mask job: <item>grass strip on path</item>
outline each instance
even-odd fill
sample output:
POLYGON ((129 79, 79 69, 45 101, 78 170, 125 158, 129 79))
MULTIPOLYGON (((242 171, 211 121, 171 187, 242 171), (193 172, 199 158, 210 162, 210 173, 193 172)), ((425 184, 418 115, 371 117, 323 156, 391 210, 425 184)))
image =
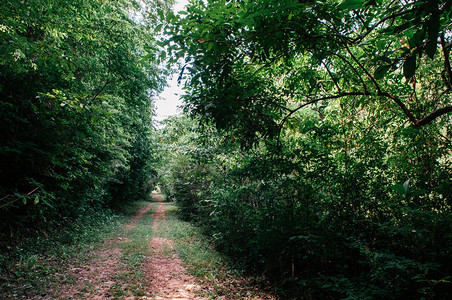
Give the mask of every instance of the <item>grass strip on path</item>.
POLYGON ((75 297, 85 299, 98 298, 121 299, 126 298, 151 297, 151 295, 147 290, 146 272, 145 263, 149 258, 149 252, 148 241, 152 239, 152 225, 153 219, 151 206, 151 202, 141 202, 139 206, 135 205, 140 211, 127 224, 123 224, 113 240, 104 244, 101 250, 107 253, 113 253, 109 260, 105 261, 103 255, 98 255, 97 260, 93 260, 90 265, 94 272, 90 272, 83 282, 82 287, 78 287, 79 292, 75 297))
POLYGON ((0 251, 0 299, 85 299, 97 296, 108 298, 121 298, 127 295, 139 296, 144 294, 145 279, 141 266, 146 259, 147 251, 147 241, 152 237, 152 220, 151 211, 147 211, 140 219, 133 219, 136 213, 151 203, 142 201, 132 203, 125 207, 122 214, 101 213, 87 216, 70 224, 65 228, 15 241, 1 241, 2 247, 0 251))
POLYGON ((243 273, 229 266, 225 257, 218 253, 202 234, 200 229, 188 222, 182 221, 177 217, 177 207, 172 204, 167 203, 163 203, 166 211, 166 222, 161 223, 159 227, 155 231, 155 235, 173 241, 173 248, 186 265, 188 272, 197 278, 202 288, 198 293, 202 296, 211 299, 278 299, 268 291, 262 290, 262 285, 263 279, 244 278, 243 273))
POLYGON ((155 252, 151 242, 154 238, 170 242, 157 253, 170 258, 181 259, 188 272, 197 279, 194 299, 277 299, 269 293, 260 289, 255 280, 245 279, 241 273, 228 266, 227 259, 213 249, 212 245, 203 237, 200 230, 194 226, 177 218, 176 213, 177 209, 174 205, 166 203, 153 203, 141 201, 132 203, 123 209, 125 214, 119 216, 105 215, 89 220, 85 220, 66 230, 43 237, 41 236, 27 239, 15 245, 7 246, 15 248, 0 252, 0 299, 132 299, 136 298, 151 299, 168 299, 155 294, 152 288, 152 269, 148 266, 157 262, 152 256, 155 252), (155 223, 153 214, 159 205, 164 207, 164 218, 160 215, 161 221, 155 223))

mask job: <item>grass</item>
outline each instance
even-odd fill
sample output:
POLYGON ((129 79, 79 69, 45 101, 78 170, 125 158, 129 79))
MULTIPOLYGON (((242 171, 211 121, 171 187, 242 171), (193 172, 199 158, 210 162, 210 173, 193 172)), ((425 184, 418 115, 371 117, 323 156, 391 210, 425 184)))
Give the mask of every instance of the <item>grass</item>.
POLYGON ((129 203, 126 205, 121 207, 120 212, 121 215, 130 216, 134 216, 143 208, 150 204, 150 202, 146 201, 136 201, 129 203))
POLYGON ((229 265, 227 258, 214 249, 213 244, 208 241, 202 234, 200 229, 188 222, 182 221, 177 217, 177 207, 171 204, 162 204, 166 206, 166 222, 161 225, 158 230, 160 235, 165 238, 174 240, 174 249, 181 258, 191 274, 201 280, 204 286, 208 286, 202 291, 202 295, 211 299, 231 298, 238 299, 265 299, 265 293, 261 291, 262 286, 269 286, 262 278, 247 278, 242 271, 229 265))
POLYGON ((149 259, 150 250, 148 245, 150 240, 152 239, 152 224, 153 218, 151 215, 153 210, 149 210, 137 223, 136 226, 127 233, 127 238, 118 246, 121 248, 120 267, 114 279, 121 285, 116 284, 111 287, 117 290, 113 295, 120 295, 121 291, 123 296, 128 297, 132 296, 136 297, 140 297, 148 295, 146 289, 147 282, 146 275, 146 266, 145 262, 149 259))
MULTIPOLYGON (((43 296, 55 298, 60 297, 59 293, 62 285, 73 285, 76 279, 70 270, 76 268, 82 268, 88 263, 94 260, 93 251, 102 247, 107 247, 104 241, 119 240, 124 233, 124 226, 136 212, 149 202, 135 202, 125 207, 123 213, 114 215, 108 212, 102 213, 95 213, 83 217, 69 224, 64 228, 57 228, 51 232, 42 233, 15 240, 1 239, 0 244, 0 299, 34 298, 43 296)), ((121 244, 123 252, 120 261, 122 266, 132 274, 132 269, 144 261, 145 245, 144 239, 149 238, 151 228, 146 225, 152 218, 148 213, 137 224, 143 224, 128 232, 131 238, 121 244)), ((143 281, 136 279, 139 275, 129 276, 133 282, 127 286, 126 290, 134 295, 142 294, 138 282, 143 281)), ((81 294, 95 292, 92 284, 88 283, 80 289, 81 294)), ((119 290, 115 291, 113 286, 111 295, 120 296, 119 290)))
POLYGON ((153 211, 157 204, 140 218, 133 228, 126 226, 138 211, 150 203, 142 201, 133 203, 124 208, 124 213, 120 215, 100 214, 88 216, 73 223, 65 229, 24 239, 15 243, 4 241, 0 242, 0 299, 24 299, 45 297, 59 298, 62 286, 78 286, 75 297, 82 299, 98 294, 103 288, 104 295, 114 299, 133 298, 152 296, 147 289, 147 263, 150 253, 149 242, 155 235, 173 240, 174 249, 169 248, 164 251, 170 256, 176 251, 187 267, 189 272, 202 282, 202 295, 211 299, 233 298, 238 299, 254 299, 261 294, 260 289, 249 287, 260 280, 245 279, 240 271, 230 267, 228 260, 214 249, 212 244, 202 235, 200 230, 191 224, 178 219, 176 215, 177 209, 174 205, 166 203, 166 222, 161 223, 157 232, 153 232, 153 211), (109 258, 98 257, 100 252, 112 254, 112 268, 110 273, 81 284, 77 280, 77 275, 67 270, 100 266, 109 258))
POLYGON ((87 216, 73 222, 66 228, 47 233, 24 238, 19 240, 2 241, 2 249, 0 253, 0 299, 27 298, 42 295, 47 295, 50 291, 54 290, 62 283, 71 283, 74 279, 65 270, 72 266, 82 264, 89 257, 88 253, 94 249, 101 241, 107 238, 118 229, 121 223, 121 217, 106 213, 87 216))

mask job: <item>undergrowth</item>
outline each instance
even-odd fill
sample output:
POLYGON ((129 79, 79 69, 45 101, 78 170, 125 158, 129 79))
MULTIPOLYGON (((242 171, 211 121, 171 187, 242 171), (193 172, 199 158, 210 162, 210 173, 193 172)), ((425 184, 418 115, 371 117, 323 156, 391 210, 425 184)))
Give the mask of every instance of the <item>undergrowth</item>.
POLYGON ((110 239, 120 231, 121 225, 125 224, 133 213, 144 204, 140 202, 135 202, 123 208, 123 211, 114 213, 110 211, 92 212, 82 216, 76 220, 62 224, 46 231, 23 232, 19 235, 11 237, 4 235, 0 237, 0 299, 26 299, 43 296, 58 296, 59 287, 63 284, 69 284, 75 281, 72 273, 67 271, 75 266, 81 266, 92 258, 89 253, 99 247, 101 242, 110 239))

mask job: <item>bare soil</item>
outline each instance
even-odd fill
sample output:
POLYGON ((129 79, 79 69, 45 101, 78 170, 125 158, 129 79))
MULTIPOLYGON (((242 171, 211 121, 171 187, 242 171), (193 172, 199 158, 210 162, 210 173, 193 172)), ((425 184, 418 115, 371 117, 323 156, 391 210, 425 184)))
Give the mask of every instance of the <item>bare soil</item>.
MULTIPOLYGON (((113 240, 106 241, 103 245, 102 249, 94 251, 89 255, 92 257, 89 264, 82 268, 74 267, 68 271, 76 281, 61 288, 59 297, 70 299, 110 299, 119 298, 111 293, 112 286, 117 284, 117 280, 112 279, 120 272, 120 264, 121 250, 119 243, 127 241, 127 234, 135 227, 137 223, 155 204, 151 204, 144 208, 126 225, 123 237, 113 240)), ((147 286, 145 294, 139 297, 131 297, 139 299, 207 299, 194 294, 200 288, 195 282, 195 278, 188 274, 180 258, 172 250, 173 244, 172 240, 158 237, 154 237, 149 243, 149 258, 145 264, 147 286)), ((165 207, 159 203, 160 199, 158 195, 153 198, 158 205, 153 215, 154 216, 153 225, 154 232, 157 232, 159 225, 165 221, 165 207)))
POLYGON ((74 268, 68 271, 76 280, 75 284, 68 285, 61 290, 61 298, 77 299, 81 299, 84 292, 84 287, 89 286, 93 293, 90 293, 89 299, 107 299, 112 295, 109 295, 109 291, 114 282, 111 278, 115 275, 118 263, 118 259, 121 253, 120 248, 106 247, 105 249, 97 250, 92 253, 93 259, 92 263, 83 268, 74 268))
MULTIPOLYGON (((170 239, 159 236, 159 227, 165 224, 166 220, 165 207, 158 195, 154 195, 154 202, 141 210, 129 223, 125 225, 124 232, 120 237, 106 241, 100 249, 91 253, 89 263, 82 267, 73 267, 68 272, 74 280, 61 288, 56 297, 66 299, 179 299, 194 300, 209 299, 202 296, 202 292, 217 290, 213 286, 190 275, 181 260, 173 249, 174 241, 170 239), (115 295, 115 291, 121 291, 132 281, 138 281, 132 277, 136 270, 125 270, 121 258, 123 249, 120 244, 128 241, 127 234, 137 226, 137 222, 152 208, 154 208, 152 228, 153 233, 152 238, 149 242, 145 262, 138 268, 145 271, 143 278, 138 280, 144 281, 144 286, 140 294, 121 293, 115 295)), ((232 293, 228 295, 219 295, 213 299, 277 299, 267 294, 262 296, 240 297, 232 293)), ((217 284, 231 286, 230 290, 247 288, 245 279, 243 283, 226 282, 217 284)), ((253 290, 257 287, 248 287, 253 290)))
MULTIPOLYGON (((156 296, 155 299, 206 299, 196 295, 195 292, 201 289, 196 283, 196 279, 188 274, 180 258, 172 251, 173 245, 172 240, 164 238, 154 237, 150 243, 152 254, 147 266, 148 270, 147 277, 149 281, 151 289, 156 296)), ((165 222, 165 207, 160 204, 157 208, 154 215, 154 232, 157 232, 159 224, 165 222)), ((158 195, 153 199, 160 201, 158 195)))
POLYGON ((119 246, 119 242, 127 241, 127 233, 135 227, 139 219, 148 211, 152 208, 152 203, 141 210, 126 226, 123 237, 118 238, 118 240, 108 240, 103 243, 103 248, 90 253, 91 260, 89 264, 82 268, 73 268, 68 271, 72 277, 76 279, 75 283, 69 284, 61 289, 61 298, 78 299, 105 299, 116 298, 111 293, 111 288, 115 283, 113 279, 118 272, 118 268, 120 265, 119 259, 121 255, 121 250, 119 246))

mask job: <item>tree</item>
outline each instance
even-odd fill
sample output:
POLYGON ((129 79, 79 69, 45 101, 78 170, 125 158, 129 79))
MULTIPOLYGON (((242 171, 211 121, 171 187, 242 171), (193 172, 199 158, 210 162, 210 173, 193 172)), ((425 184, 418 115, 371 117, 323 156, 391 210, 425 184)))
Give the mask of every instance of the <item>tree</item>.
POLYGON ((126 172, 135 180, 140 181, 139 190, 150 177, 142 170, 149 170, 151 147, 150 130, 152 107, 151 97, 162 88, 161 71, 153 60, 155 39, 149 28, 159 20, 157 11, 164 12, 168 4, 161 1, 136 2, 127 0, 107 1, 84 1, 74 0, 59 2, 45 0, 33 1, 2 1, 0 12, 1 19, 0 28, 0 129, 0 216, 2 229, 18 227, 37 227, 65 217, 74 217, 86 213, 88 209, 104 207, 110 203, 118 190, 114 185, 134 193, 142 193, 132 189, 133 183, 123 180, 126 172), (147 4, 147 12, 142 9, 141 4, 147 4))
POLYGON ((393 115, 402 114, 415 127, 425 126, 443 115, 442 120, 448 120, 452 107, 450 101, 451 82, 450 51, 450 1, 345 1, 341 3, 334 1, 313 2, 309 1, 267 1, 197 1, 187 8, 188 15, 178 19, 169 29, 174 35, 167 41, 176 57, 184 57, 186 62, 183 72, 189 73, 188 86, 191 92, 188 109, 207 118, 214 117, 219 128, 237 128, 243 137, 256 140, 255 134, 276 136, 289 118, 305 106, 340 99, 350 102, 357 101, 364 104, 377 104, 378 109, 391 109, 393 115))
MULTIPOLYGON (((229 144, 240 143, 241 147, 222 155, 232 159, 225 161, 217 151, 214 169, 225 170, 218 176, 214 176, 197 201, 202 207, 192 218, 201 220, 216 243, 221 249, 254 270, 264 273, 278 283, 295 298, 412 298, 431 297, 450 298, 450 250, 452 246, 449 223, 452 217, 451 165, 450 40, 450 1, 281 1, 224 1, 193 1, 182 16, 173 16, 165 32, 173 34, 166 41, 173 62, 183 60, 181 77, 186 77, 186 111, 200 119, 202 124, 214 123, 229 144)), ((193 172, 188 175, 181 167, 180 184, 188 177, 194 183, 207 175, 193 172)), ((173 164, 189 165, 184 161, 173 160, 173 164)))

